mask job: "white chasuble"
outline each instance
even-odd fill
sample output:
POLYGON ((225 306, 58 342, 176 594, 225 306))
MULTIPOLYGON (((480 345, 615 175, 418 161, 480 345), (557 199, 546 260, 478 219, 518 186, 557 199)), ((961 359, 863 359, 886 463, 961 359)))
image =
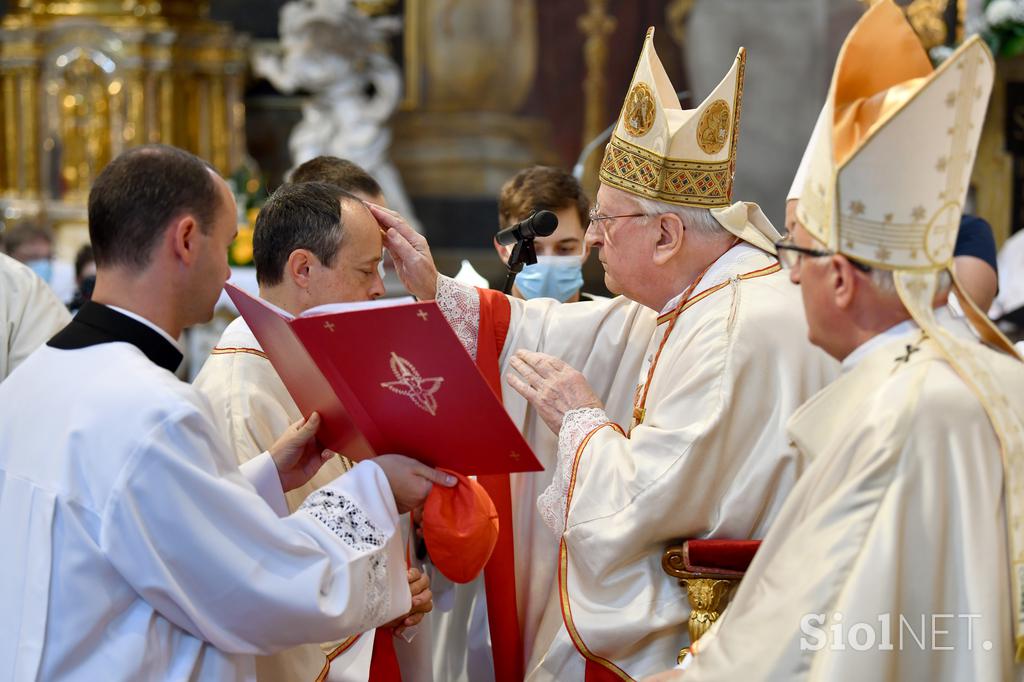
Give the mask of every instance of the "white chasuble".
MULTIPOLYGON (((547 486, 536 484, 515 500, 524 517, 538 492, 540 509, 529 516, 543 559, 516 546, 517 558, 545 567, 548 639, 535 642, 528 678, 535 680, 582 680, 587 662, 626 680, 670 667, 687 639, 688 606, 682 589, 660 567, 666 545, 690 537, 762 538, 803 464, 785 436, 785 419, 803 402, 836 375, 836 363, 809 344, 798 290, 779 270, 774 257, 742 243, 710 267, 680 311, 661 315, 620 297, 607 302, 559 305, 549 301, 512 301, 511 324, 501 358, 503 373, 514 350, 522 348, 553 354, 582 371, 606 406, 604 410, 575 410, 566 415, 558 440, 546 435, 537 453, 546 467, 547 486)), ((510 411, 531 437, 550 431, 507 385, 502 392, 510 411)), ((439 302, 449 285, 442 280, 439 302)))
POLYGON ((369 461, 311 496, 289 516, 275 466, 267 453, 253 459, 240 469, 204 397, 170 373, 182 355, 152 327, 99 304, 87 303, 69 325, 0 386, 0 542, 15 560, 0 565, 0 680, 255 680, 254 658, 304 643, 338 640, 388 622, 408 611, 410 603, 397 510, 385 475, 369 461))
MULTIPOLYGON (((789 422, 789 435, 812 462, 787 501, 721 620, 702 638, 681 679, 690 682, 720 680, 943 681, 1024 679, 1024 669, 1013 664, 1013 617, 1000 446, 986 412, 966 384, 942 357, 935 344, 909 321, 867 343, 844 362, 844 374, 799 410, 789 422)), ((1012 358, 975 344, 974 357, 999 378, 1017 414, 1024 414, 1024 367, 1012 358)))

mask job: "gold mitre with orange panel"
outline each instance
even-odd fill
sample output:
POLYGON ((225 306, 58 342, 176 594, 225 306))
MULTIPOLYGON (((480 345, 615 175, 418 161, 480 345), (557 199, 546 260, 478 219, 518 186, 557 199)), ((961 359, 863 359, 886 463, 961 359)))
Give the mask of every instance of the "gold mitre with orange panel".
POLYGON ((682 205, 706 208, 730 206, 738 136, 746 51, 741 48, 729 72, 707 98, 696 109, 684 110, 655 50, 653 26, 648 31, 636 69, 615 129, 601 165, 600 179, 603 183, 643 197, 682 205))
MULTIPOLYGON (((953 251, 994 76, 994 62, 982 39, 972 36, 936 70, 903 12, 890 0, 882 0, 872 6, 850 32, 840 51, 823 115, 825 124, 817 127, 806 182, 795 213, 806 230, 828 248, 873 267, 901 273, 934 274, 947 269, 952 274, 953 251)), ((1012 347, 979 312, 967 303, 963 306, 984 339, 1010 352, 1012 347)), ((961 302, 967 298, 955 283, 961 302)), ((923 314, 932 311, 930 299, 923 314)))
POLYGON ((953 250, 996 69, 990 51, 976 34, 935 70, 903 12, 890 0, 882 0, 871 7, 850 32, 840 52, 818 134, 813 141, 808 176, 797 207, 797 218, 807 231, 829 249, 876 268, 892 271, 898 297, 914 320, 977 397, 999 438, 1006 482, 1005 497, 1013 589, 1017 660, 1024 661, 1024 502, 1011 491, 1024 489, 1024 421, 979 353, 976 342, 950 333, 936 319, 933 308, 940 272, 948 272, 966 315, 984 342, 1019 359, 1013 347, 964 293, 953 271, 953 250))

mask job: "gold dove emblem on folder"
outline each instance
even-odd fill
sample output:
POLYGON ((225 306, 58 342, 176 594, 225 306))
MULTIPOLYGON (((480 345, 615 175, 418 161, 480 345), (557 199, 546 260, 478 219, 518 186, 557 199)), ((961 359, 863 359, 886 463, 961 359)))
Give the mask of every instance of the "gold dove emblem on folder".
POLYGON ((392 351, 390 362, 390 367, 396 381, 382 382, 380 386, 400 395, 408 397, 417 407, 427 412, 432 416, 436 416, 437 402, 435 395, 444 381, 443 377, 424 378, 411 362, 392 351))

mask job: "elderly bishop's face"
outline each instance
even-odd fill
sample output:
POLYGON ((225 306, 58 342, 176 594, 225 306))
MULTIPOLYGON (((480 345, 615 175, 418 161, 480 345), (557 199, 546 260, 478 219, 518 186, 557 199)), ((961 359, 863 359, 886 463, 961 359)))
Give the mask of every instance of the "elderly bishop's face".
MULTIPOLYGON (((836 323, 838 312, 834 303, 828 257, 816 257, 801 255, 796 264, 790 271, 790 278, 793 283, 800 285, 808 326, 808 334, 810 342, 828 351, 832 344, 837 329, 843 329, 836 323)), ((810 234, 797 219, 791 233, 791 239, 797 246, 808 249, 823 250, 827 248, 810 234)))
POLYGON ((599 258, 605 270, 605 285, 613 294, 622 294, 636 300, 636 292, 643 289, 648 277, 653 275, 652 255, 658 232, 650 229, 650 216, 644 214, 632 195, 602 183, 597 194, 586 236, 587 247, 599 249, 599 258))

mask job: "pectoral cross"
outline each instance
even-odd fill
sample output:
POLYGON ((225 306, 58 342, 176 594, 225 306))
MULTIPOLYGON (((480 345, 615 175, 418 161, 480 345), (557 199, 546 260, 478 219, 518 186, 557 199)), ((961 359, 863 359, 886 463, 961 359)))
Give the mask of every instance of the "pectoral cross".
POLYGON ((909 363, 912 353, 919 351, 919 347, 917 347, 907 344, 906 347, 906 354, 902 356, 896 358, 896 362, 909 363))

